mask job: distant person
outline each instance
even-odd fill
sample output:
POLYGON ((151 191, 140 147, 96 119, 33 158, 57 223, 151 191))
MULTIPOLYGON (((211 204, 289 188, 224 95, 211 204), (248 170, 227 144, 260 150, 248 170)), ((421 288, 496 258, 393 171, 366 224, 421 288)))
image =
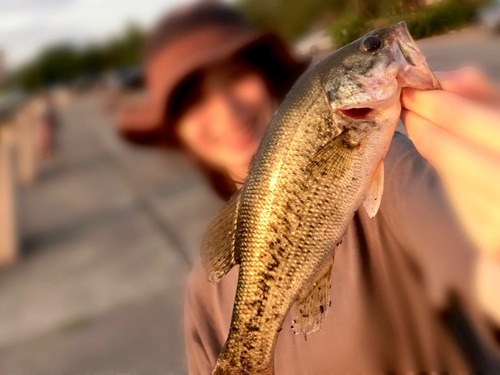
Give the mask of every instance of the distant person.
MULTIPOLYGON (((278 341, 275 354, 276 373, 288 375, 432 371, 454 373, 478 370, 499 374, 498 327, 479 306, 473 288, 477 255, 455 222, 433 170, 405 135, 396 134, 386 159, 385 193, 378 216, 371 220, 362 209, 356 214, 336 254, 331 292, 333 304, 322 330, 305 338, 293 335, 291 317, 287 317, 278 341)), ((159 146, 180 148, 197 161, 218 194, 226 199, 242 184, 248 172, 248 167, 270 120, 288 90, 305 69, 307 64, 295 59, 284 42, 275 36, 258 34, 236 11, 223 4, 201 4, 179 10, 164 18, 153 31, 146 46, 145 63, 149 103, 123 112, 118 121, 120 132, 134 142, 159 146)), ((202 268, 198 263, 192 270, 187 288, 185 312, 185 337, 190 375, 209 374, 227 337, 237 281, 237 269, 232 270, 220 283, 213 285, 206 281, 202 268)))
POLYGON ((40 153, 42 158, 50 158, 55 152, 57 145, 57 135, 59 127, 59 119, 53 97, 52 93, 48 89, 44 89, 40 95, 37 102, 36 113, 40 137, 39 138, 40 142, 39 147, 40 153))

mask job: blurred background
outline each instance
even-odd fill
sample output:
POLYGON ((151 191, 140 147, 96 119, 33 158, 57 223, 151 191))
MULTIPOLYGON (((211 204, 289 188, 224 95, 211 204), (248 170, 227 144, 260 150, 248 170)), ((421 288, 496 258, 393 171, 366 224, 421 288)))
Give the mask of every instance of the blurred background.
MULTIPOLYGON (((0 374, 139 373, 186 374, 182 333, 182 294, 186 275, 196 258, 203 233, 210 219, 222 204, 193 163, 178 151, 134 146, 122 140, 116 130, 113 119, 123 103, 144 96, 144 72, 141 64, 144 42, 153 25, 163 14, 188 3, 182 0, 0 0, 0 374)), ((500 2, 468 0, 354 0, 236 0, 229 3, 238 9, 259 29, 276 33, 289 42, 297 55, 318 59, 376 27, 384 27, 404 19, 434 71, 452 69, 468 64, 478 65, 496 80, 500 81, 500 2)))

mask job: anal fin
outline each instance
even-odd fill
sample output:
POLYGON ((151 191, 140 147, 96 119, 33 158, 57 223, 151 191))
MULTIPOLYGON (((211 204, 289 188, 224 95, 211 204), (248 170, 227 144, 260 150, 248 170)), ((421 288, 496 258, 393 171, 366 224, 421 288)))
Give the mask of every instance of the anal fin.
POLYGON ((382 160, 376 170, 370 185, 366 193, 366 195, 363 201, 363 205, 369 217, 372 218, 376 215, 379 209, 383 193, 384 185, 384 164, 383 160, 382 160))
POLYGON ((209 226, 203 239, 201 251, 201 257, 203 266, 207 275, 207 279, 211 282, 218 282, 224 276, 239 262, 238 255, 235 248, 235 241, 237 221, 239 205, 241 193, 241 188, 230 199, 215 217, 209 226))
POLYGON ((300 293, 296 301, 294 313, 294 334, 307 334, 315 332, 319 330, 326 318, 331 302, 330 289, 331 291, 332 275, 333 257, 322 266, 315 279, 300 293))

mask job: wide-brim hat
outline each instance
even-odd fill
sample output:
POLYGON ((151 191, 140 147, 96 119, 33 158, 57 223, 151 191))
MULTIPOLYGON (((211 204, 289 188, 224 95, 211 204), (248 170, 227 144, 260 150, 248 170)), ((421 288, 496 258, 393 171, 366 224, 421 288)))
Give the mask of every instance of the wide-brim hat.
POLYGON ((175 89, 191 74, 203 68, 229 59, 250 56, 266 69, 272 66, 275 81, 282 81, 284 86, 289 87, 305 70, 310 62, 296 58, 282 39, 273 33, 262 34, 257 32, 244 21, 239 14, 226 5, 220 4, 203 4, 179 11, 160 22, 151 35, 146 46, 146 55, 143 63, 147 93, 142 101, 124 108, 118 115, 117 126, 120 133, 133 142, 154 145, 172 145, 176 143, 168 129, 174 126, 169 119, 167 111, 175 89))

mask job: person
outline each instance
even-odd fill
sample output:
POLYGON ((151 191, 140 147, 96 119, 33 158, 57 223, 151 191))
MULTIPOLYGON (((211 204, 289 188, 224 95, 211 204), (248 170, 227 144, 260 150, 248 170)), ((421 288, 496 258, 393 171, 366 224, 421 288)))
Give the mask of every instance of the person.
MULTIPOLYGON (((291 317, 287 317, 276 346, 275 361, 277 374, 316 374, 395 371, 500 372, 498 326, 480 307, 473 288, 477 254, 456 221, 435 172, 406 136, 396 133, 386 158, 384 195, 378 215, 371 220, 362 209, 355 216, 336 252, 331 292, 332 304, 322 330, 305 337, 293 335, 291 317)), ((129 140, 145 144, 180 147, 198 163, 219 195, 227 199, 245 179, 251 159, 268 124, 283 97, 306 67, 305 63, 294 58, 284 43, 275 36, 259 35, 233 10, 222 4, 198 4, 174 13, 159 23, 148 41, 145 63, 150 104, 124 111, 119 118, 119 129, 129 140)), ((199 262, 191 270, 185 296, 185 336, 189 373, 193 375, 210 373, 228 334, 238 275, 237 266, 217 284, 209 284, 199 262)))
POLYGON ((261 35, 254 30, 242 16, 229 7, 217 4, 201 3, 194 6, 183 7, 161 20, 147 41, 144 56, 145 75, 150 97, 149 102, 123 109, 117 119, 118 130, 125 138, 134 143, 183 149, 197 163, 218 195, 227 200, 237 189, 235 181, 242 181, 246 175, 249 160, 255 151, 266 128, 275 110, 298 77, 304 72, 310 62, 297 59, 279 37, 271 33, 261 35))

